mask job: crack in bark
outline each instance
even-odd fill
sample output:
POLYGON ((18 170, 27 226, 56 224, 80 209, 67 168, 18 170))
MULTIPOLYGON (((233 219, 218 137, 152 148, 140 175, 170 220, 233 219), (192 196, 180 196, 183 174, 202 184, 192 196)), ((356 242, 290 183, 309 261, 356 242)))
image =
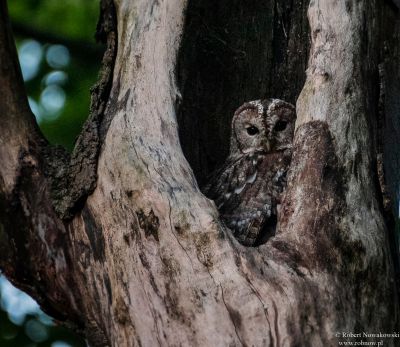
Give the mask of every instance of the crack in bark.
POLYGON ((268 328, 269 332, 271 341, 273 344, 273 346, 279 346, 279 342, 277 345, 276 341, 274 341, 272 333, 271 325, 267 314, 267 308, 265 304, 262 299, 261 295, 255 287, 249 278, 249 276, 245 273, 243 272, 245 276, 245 278, 248 283, 250 288, 255 295, 257 299, 258 299, 262 306, 264 315, 268 325, 269 329, 268 328))
POLYGON ((151 173, 150 172, 148 163, 140 156, 135 146, 135 142, 132 140, 134 140, 131 133, 131 140, 130 145, 131 147, 134 151, 136 156, 143 164, 148 174, 148 177, 151 177, 151 173))
MULTIPOLYGON (((156 316, 154 312, 155 310, 153 306, 149 295, 146 290, 145 285, 145 281, 142 280, 142 271, 138 270, 140 271, 135 274, 139 276, 137 283, 139 283, 142 290, 146 297, 146 301, 154 322, 154 327, 156 332, 158 345, 162 346, 160 338, 160 335, 158 326, 158 322, 156 316)), ((155 278, 151 279, 152 274, 149 263, 142 252, 142 249, 140 249, 138 244, 136 244, 136 252, 139 256, 139 259, 143 266, 147 271, 150 277, 150 283, 153 289, 157 296, 163 299, 157 288, 154 282, 154 287, 153 284, 154 279, 155 278)), ((140 336, 137 337, 140 347, 142 344, 140 341, 140 336)))
POLYGON ((172 218, 171 217, 172 209, 170 200, 168 198, 169 210, 169 215, 170 229, 172 234, 176 240, 180 247, 184 252, 189 260, 190 263, 193 271, 194 271, 194 269, 192 260, 187 251, 179 240, 177 236, 173 230, 172 218))
POLYGON ((238 331, 239 329, 236 324, 235 321, 235 317, 233 313, 231 308, 228 306, 225 300, 224 294, 224 290, 222 284, 220 284, 221 291, 221 295, 223 303, 227 311, 234 328, 235 333, 239 341, 243 347, 246 347, 246 343, 245 345, 241 338, 238 331))

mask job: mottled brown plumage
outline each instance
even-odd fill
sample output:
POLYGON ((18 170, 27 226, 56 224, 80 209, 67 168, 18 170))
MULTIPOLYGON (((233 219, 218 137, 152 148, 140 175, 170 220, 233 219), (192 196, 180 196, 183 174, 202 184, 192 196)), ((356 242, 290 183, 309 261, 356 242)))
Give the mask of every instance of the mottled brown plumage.
POLYGON ((244 104, 236 111, 232 121, 232 129, 230 154, 222 167, 213 174, 209 182, 203 190, 206 195, 215 201, 223 220, 242 244, 249 246, 255 246, 264 242, 275 233, 278 209, 282 193, 286 185, 286 176, 290 161, 295 119, 295 109, 293 105, 277 99, 268 99, 249 102, 244 104))

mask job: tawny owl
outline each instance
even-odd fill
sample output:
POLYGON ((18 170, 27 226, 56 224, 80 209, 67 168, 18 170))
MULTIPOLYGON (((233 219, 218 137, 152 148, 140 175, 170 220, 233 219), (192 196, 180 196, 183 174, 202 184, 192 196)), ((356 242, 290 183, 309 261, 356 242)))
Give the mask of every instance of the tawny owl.
POLYGON ((215 172, 203 190, 206 196, 214 200, 220 212, 221 218, 233 232, 238 241, 247 246, 256 246, 264 242, 275 233, 277 218, 277 211, 281 196, 286 184, 286 176, 291 157, 295 118, 295 109, 293 105, 278 99, 268 99, 248 102, 242 105, 235 113, 232 122, 230 153, 227 159, 220 169, 215 172))

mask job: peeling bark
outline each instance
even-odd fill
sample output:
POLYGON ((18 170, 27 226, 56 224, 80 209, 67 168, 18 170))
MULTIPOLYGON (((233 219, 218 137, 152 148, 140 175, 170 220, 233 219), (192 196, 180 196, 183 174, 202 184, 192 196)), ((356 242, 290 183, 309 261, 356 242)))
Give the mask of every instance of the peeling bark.
MULTIPOLYGON (((379 99, 379 67, 381 60, 382 13, 390 10, 377 0, 311 1, 308 8, 311 42, 306 81, 298 100, 294 153, 276 236, 258 248, 241 247, 219 220, 215 204, 201 194, 185 153, 200 181, 218 160, 222 160, 226 145, 211 155, 216 139, 199 148, 208 131, 217 138, 218 131, 206 123, 228 124, 231 108, 246 99, 271 94, 294 101, 303 83, 300 67, 307 54, 297 52, 308 45, 296 37, 307 37, 302 6, 296 8, 290 0, 253 4, 261 13, 250 13, 251 8, 238 2, 229 7, 208 2, 115 0, 116 27, 105 27, 109 50, 105 57, 105 69, 94 92, 91 115, 70 159, 44 142, 28 109, 3 3, 0 26, 0 92, 1 143, 0 190, 0 268, 14 283, 36 297, 49 313, 81 330, 94 346, 139 346, 170 345, 211 346, 338 346, 337 331, 390 332, 399 328, 397 288, 377 174, 379 99), (213 76, 221 65, 196 69, 197 44, 190 48, 190 42, 197 42, 201 49, 218 48, 211 56, 227 66, 220 79, 213 76), (237 33, 221 18, 231 10, 233 22, 256 23, 257 33, 237 33), (268 20, 261 14, 273 7, 274 11, 268 20), (188 140, 197 126, 201 135, 188 140), (261 50, 268 63, 256 60, 261 50), (259 73, 261 77, 253 83, 251 77, 259 73), (241 50, 250 51, 241 61, 241 50), (250 40, 267 39, 258 45, 250 40), (215 80, 216 93, 209 90, 215 80), (231 81, 224 80, 234 70, 231 81), (193 33, 202 26, 199 37, 193 33)), ((386 92, 385 111, 390 121, 399 115, 390 107, 395 103, 386 92)), ((104 18, 114 18, 112 1, 102 1, 104 18)), ((396 69, 398 43, 389 54, 388 68, 396 69)), ((395 91, 396 81, 388 77, 386 88, 395 91)), ((220 133, 227 142, 226 124, 220 133)), ((396 341, 387 339, 385 345, 394 346, 396 341)))

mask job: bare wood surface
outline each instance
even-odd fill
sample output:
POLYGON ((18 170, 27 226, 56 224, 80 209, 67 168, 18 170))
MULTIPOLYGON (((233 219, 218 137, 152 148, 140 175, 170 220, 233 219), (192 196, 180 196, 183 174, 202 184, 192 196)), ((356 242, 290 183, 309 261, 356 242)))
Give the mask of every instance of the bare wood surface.
POLYGON ((52 171, 46 171, 54 154, 35 129, 22 89, 22 81, 16 67, 3 5, 0 27, 1 88, 8 96, 0 100, 1 118, 5 125, 0 131, 1 147, 0 187, 1 209, 0 248, 5 250, 0 259, 1 268, 19 286, 27 289, 60 319, 73 323, 84 332, 94 346, 149 346, 162 345, 219 346, 337 346, 336 331, 389 331, 398 328, 398 305, 392 265, 388 250, 388 239, 374 176, 376 117, 378 97, 376 79, 379 60, 378 20, 381 8, 377 1, 311 1, 308 11, 312 40, 306 83, 297 103, 298 122, 294 145, 294 155, 277 236, 259 248, 246 248, 237 243, 219 221, 215 205, 201 194, 179 142, 176 107, 180 94, 176 81, 176 63, 184 29, 186 1, 181 1, 116 0, 115 5, 117 23, 118 45, 107 104, 102 103, 101 123, 95 132, 101 148, 89 163, 95 163, 97 180, 90 196, 63 221, 53 210, 52 171))

